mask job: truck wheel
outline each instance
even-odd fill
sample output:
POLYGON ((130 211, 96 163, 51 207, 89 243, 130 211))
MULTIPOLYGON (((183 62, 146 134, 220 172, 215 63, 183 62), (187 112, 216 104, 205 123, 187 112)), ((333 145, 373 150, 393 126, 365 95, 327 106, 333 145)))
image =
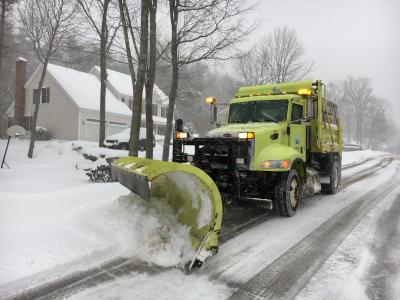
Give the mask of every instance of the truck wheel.
POLYGON ((280 182, 276 188, 276 196, 275 203, 279 211, 282 216, 289 217, 293 216, 296 212, 301 201, 302 195, 302 189, 301 182, 296 170, 293 169, 285 175, 282 178, 280 182))
POLYGON ((341 168, 337 159, 331 161, 329 166, 328 169, 328 174, 330 182, 325 184, 321 184, 321 190, 323 193, 330 194, 335 194, 338 190, 341 183, 341 168))

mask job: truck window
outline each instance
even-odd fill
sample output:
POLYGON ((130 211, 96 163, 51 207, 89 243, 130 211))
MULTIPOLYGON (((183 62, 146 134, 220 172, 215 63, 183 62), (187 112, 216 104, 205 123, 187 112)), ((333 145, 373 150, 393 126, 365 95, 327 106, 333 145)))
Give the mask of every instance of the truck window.
POLYGON ((330 120, 330 124, 335 125, 337 125, 336 114, 336 112, 335 105, 329 102, 328 103, 328 109, 327 107, 328 112, 323 111, 323 122, 328 123, 330 120))
POLYGON ((295 103, 292 104, 291 121, 296 121, 302 119, 303 119, 303 106, 295 103))
POLYGON ((252 119, 253 122, 279 122, 287 120, 288 100, 263 100, 261 101, 256 101, 255 104, 254 111, 252 119))
POLYGON ((253 101, 249 102, 243 102, 231 104, 229 110, 229 117, 228 122, 231 123, 246 123, 250 121, 251 120, 254 103, 253 101))
POLYGON ((254 101, 234 103, 230 105, 229 112, 229 123, 237 123, 260 122, 279 122, 283 121, 287 119, 288 104, 288 100, 257 100, 259 101, 254 101))
POLYGON ((316 116, 316 105, 317 101, 316 101, 312 98, 309 97, 307 100, 307 117, 311 118, 315 118, 316 116))

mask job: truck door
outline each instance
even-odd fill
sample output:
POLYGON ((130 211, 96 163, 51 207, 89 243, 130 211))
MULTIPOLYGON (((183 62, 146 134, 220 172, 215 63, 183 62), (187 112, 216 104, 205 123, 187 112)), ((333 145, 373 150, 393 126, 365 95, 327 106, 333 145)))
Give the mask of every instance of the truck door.
POLYGON ((304 104, 300 102, 293 102, 292 105, 291 110, 290 127, 289 146, 293 148, 300 153, 303 160, 306 161, 306 126, 301 123, 301 120, 304 119, 304 104))

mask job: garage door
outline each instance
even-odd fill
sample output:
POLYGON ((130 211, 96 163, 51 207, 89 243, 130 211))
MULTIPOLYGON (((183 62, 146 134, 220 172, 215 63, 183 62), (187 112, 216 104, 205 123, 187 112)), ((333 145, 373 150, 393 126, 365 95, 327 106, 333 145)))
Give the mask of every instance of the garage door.
MULTIPOLYGON (((93 119, 86 119, 85 124, 85 140, 90 141, 96 141, 97 143, 99 136, 99 124, 100 124, 99 120, 93 119)), ((111 135, 113 135, 119 133, 125 129, 128 128, 128 124, 119 122, 115 122, 111 121, 107 122, 106 129, 106 138, 111 135)))
POLYGON ((108 124, 108 136, 113 135, 119 133, 128 127, 129 126, 125 123, 116 122, 110 121, 108 124))
POLYGON ((91 119, 87 119, 85 123, 85 140, 90 141, 98 141, 99 137, 99 121, 97 120, 91 119))

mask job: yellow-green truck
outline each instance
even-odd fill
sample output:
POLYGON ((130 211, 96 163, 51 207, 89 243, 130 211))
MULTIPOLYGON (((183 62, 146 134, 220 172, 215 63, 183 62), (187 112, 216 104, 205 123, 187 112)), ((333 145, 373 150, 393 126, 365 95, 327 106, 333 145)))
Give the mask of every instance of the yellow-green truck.
MULTIPOLYGON (((223 213, 223 200, 232 201, 257 201, 277 210, 284 216, 291 216, 295 214, 304 195, 319 192, 334 193, 339 189, 341 178, 341 158, 342 148, 341 127, 336 105, 326 100, 326 89, 324 83, 318 80, 273 84, 240 88, 230 103, 228 124, 210 131, 205 138, 191 138, 189 134, 183 130, 183 120, 176 120, 175 137, 173 143, 173 163, 130 156, 117 159, 111 165, 112 177, 133 192, 145 200, 149 207, 157 208, 160 201, 168 204, 175 213, 178 221, 191 229, 189 235, 194 253, 192 259, 185 263, 185 269, 189 270, 194 266, 201 266, 205 259, 217 253, 223 213)), ((207 102, 215 107, 215 98, 208 98, 207 102)))
MULTIPOLYGON (((337 106, 326 99, 326 88, 321 80, 315 81, 303 81, 244 87, 240 88, 229 105, 229 113, 228 124, 210 131, 205 138, 192 138, 184 131, 180 119, 176 123, 176 131, 173 152, 173 161, 181 163, 187 162, 208 174, 216 184, 223 199, 265 202, 270 208, 274 208, 284 216, 291 216, 295 214, 304 195, 319 192, 334 193, 338 190, 341 180, 342 136, 341 126, 337 111, 337 106), (187 153, 188 148, 192 148, 192 154, 187 153)), ((211 105, 215 105, 215 98, 206 99, 211 105)))

